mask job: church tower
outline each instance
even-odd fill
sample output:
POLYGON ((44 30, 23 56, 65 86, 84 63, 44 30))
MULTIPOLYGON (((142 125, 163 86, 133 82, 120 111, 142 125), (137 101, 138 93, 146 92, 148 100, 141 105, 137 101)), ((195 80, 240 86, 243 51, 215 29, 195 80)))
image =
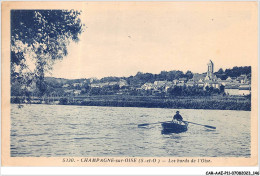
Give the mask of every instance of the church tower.
POLYGON ((214 65, 212 61, 210 60, 208 64, 206 65, 208 66, 207 75, 205 78, 205 80, 210 80, 215 81, 217 79, 215 75, 214 74, 214 65))
POLYGON ((210 60, 208 64, 207 63, 208 67, 207 75, 210 76, 214 73, 214 65, 212 61, 210 60))

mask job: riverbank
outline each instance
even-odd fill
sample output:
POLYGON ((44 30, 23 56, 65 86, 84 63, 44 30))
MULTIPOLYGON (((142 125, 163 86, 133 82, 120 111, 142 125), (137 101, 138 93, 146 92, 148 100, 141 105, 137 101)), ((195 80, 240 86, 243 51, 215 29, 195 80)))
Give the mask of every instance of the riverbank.
MULTIPOLYGON (((224 96, 226 97, 219 96, 215 96, 183 97, 169 97, 147 96, 135 96, 109 95, 107 96, 99 96, 77 97, 65 97, 59 98, 55 97, 51 98, 45 98, 44 101, 40 99, 35 99, 30 102, 33 104, 51 104, 70 105, 93 106, 100 106, 123 107, 136 107, 157 108, 162 108, 185 109, 204 109, 227 110, 238 110, 251 111, 251 100, 249 97, 235 96, 224 96)), ((17 103, 17 101, 12 100, 11 103, 17 103)), ((18 102, 25 103, 20 101, 18 102)))

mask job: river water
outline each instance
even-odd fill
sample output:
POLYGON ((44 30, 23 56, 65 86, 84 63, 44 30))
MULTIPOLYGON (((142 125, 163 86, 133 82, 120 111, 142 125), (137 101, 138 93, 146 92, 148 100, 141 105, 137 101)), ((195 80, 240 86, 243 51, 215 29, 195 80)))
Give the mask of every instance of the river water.
POLYGON ((161 134, 162 129, 160 124, 155 124, 140 128, 137 124, 148 123, 152 123, 171 120, 176 110, 174 109, 150 108, 120 107, 71 106, 65 105, 24 105, 24 107, 19 109, 17 105, 11 104, 11 157, 57 157, 61 156, 88 157, 126 156, 131 157, 250 157, 250 112, 246 111, 181 109, 180 112, 184 120, 207 125, 215 126, 216 130, 209 129, 201 126, 190 124, 187 132, 178 134, 161 134))

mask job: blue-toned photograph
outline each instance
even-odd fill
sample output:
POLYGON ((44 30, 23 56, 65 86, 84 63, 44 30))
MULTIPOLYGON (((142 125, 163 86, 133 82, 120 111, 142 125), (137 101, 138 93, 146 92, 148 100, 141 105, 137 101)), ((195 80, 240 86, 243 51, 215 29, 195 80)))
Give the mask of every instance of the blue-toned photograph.
POLYGON ((146 6, 142 3, 126 3, 114 2, 106 5, 91 3, 80 10, 76 9, 24 10, 10 10, 11 38, 10 48, 11 110, 10 157, 236 157, 251 158, 251 113, 252 73, 253 59, 256 53, 249 43, 255 40, 255 23, 252 23, 253 18, 250 7, 232 3, 221 6, 206 4, 204 10, 196 8, 196 5, 185 5, 185 9, 182 3, 159 3, 155 6, 151 3, 146 6))

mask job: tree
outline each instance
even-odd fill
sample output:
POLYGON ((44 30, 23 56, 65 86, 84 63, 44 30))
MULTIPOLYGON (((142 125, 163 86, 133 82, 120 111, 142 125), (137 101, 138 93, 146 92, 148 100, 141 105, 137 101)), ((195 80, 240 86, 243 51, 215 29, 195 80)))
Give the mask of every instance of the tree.
POLYGON ((223 74, 224 72, 222 68, 220 68, 217 73, 219 74, 223 74))
POLYGON ((220 89, 221 94, 223 91, 224 93, 225 87, 225 86, 221 84, 220 89))
POLYGON ((251 66, 238 67, 236 66, 231 69, 226 69, 225 72, 226 75, 232 77, 237 77, 241 75, 241 74, 245 74, 249 76, 250 74, 251 76, 251 66))
POLYGON ((175 79, 179 79, 185 77, 182 71, 176 71, 175 79))
POLYGON ((169 95, 174 96, 181 96, 182 94, 182 88, 178 86, 174 86, 173 88, 169 88, 168 91, 169 95))
POLYGON ((206 86, 205 89, 208 93, 209 90, 209 86, 206 86))
POLYGON ((12 10, 11 13, 11 77, 12 83, 17 82, 21 83, 27 90, 34 81, 42 96, 47 88, 44 79, 46 72, 50 72, 55 61, 63 59, 68 53, 67 47, 71 41, 79 42, 79 35, 83 32, 85 28, 80 19, 80 12, 73 10, 12 10))
POLYGON ((186 78, 191 79, 193 78, 193 73, 192 72, 188 70, 185 74, 186 78))

